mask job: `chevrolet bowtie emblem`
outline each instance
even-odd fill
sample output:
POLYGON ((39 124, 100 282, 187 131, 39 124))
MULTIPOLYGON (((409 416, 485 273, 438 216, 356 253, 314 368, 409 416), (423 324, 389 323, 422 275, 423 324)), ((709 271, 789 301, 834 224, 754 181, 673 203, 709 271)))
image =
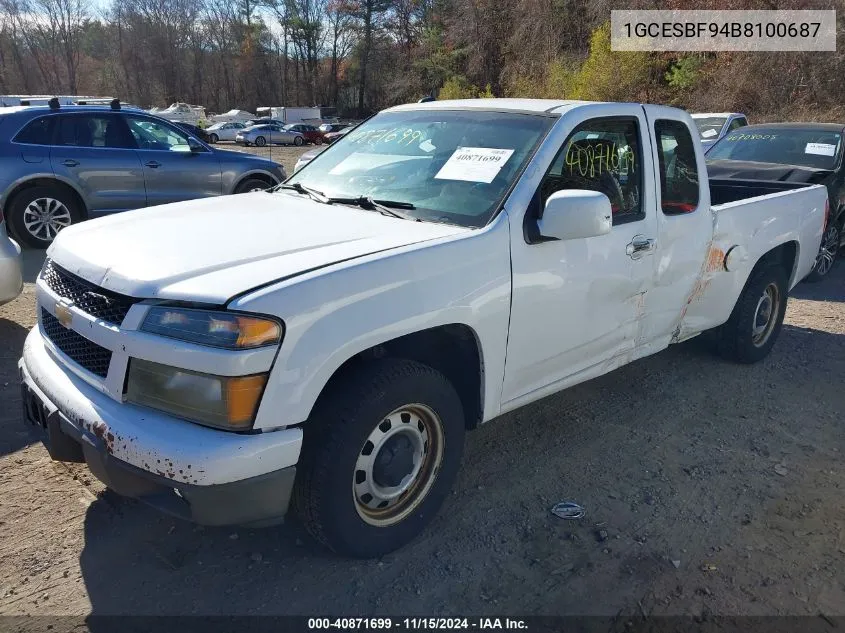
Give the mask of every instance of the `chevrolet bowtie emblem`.
POLYGON ((55 315, 60 324, 66 328, 70 329, 72 322, 72 314, 70 310, 70 305, 62 303, 57 303, 55 307, 55 315))

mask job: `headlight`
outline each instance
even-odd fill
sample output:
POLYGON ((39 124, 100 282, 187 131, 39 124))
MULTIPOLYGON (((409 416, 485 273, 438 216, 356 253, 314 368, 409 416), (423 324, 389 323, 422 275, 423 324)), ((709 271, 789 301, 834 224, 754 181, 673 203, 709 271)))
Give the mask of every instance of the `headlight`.
POLYGON ((150 309, 141 326, 142 331, 198 344, 229 349, 249 349, 278 344, 281 340, 282 328, 280 323, 270 319, 243 315, 227 312, 157 306, 150 309))
POLYGON ((252 427, 257 409, 267 378, 267 374, 233 377, 218 376, 175 368, 144 360, 134 358, 130 361, 127 385, 127 401, 149 407, 202 424, 229 430, 247 430, 252 427))

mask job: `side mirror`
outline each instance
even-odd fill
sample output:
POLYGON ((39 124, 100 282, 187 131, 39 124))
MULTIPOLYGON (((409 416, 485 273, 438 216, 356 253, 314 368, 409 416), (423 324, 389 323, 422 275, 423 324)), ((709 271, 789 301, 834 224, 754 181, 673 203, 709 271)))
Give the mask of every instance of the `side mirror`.
POLYGON ((196 153, 204 151, 204 147, 197 140, 192 137, 188 137, 188 143, 191 153, 196 153))
POLYGON ((562 190, 554 193, 547 199, 542 216, 538 221, 539 234, 544 237, 565 240, 600 236, 610 233, 612 226, 612 211, 609 198, 605 194, 589 190, 562 190))

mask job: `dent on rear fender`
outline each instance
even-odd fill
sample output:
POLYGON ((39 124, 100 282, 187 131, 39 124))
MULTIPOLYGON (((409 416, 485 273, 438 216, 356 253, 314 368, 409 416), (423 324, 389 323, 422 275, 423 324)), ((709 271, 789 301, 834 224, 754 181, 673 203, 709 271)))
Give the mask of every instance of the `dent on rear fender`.
POLYGON ((722 302, 712 304, 712 312, 708 310, 708 306, 712 301, 710 290, 715 279, 729 274, 725 268, 725 261, 726 253, 731 247, 726 246, 729 236, 725 233, 717 233, 717 215, 712 213, 713 236, 707 245, 707 253, 691 290, 682 308, 670 343, 677 343, 697 335, 707 327, 702 327, 702 323, 707 320, 708 312, 715 321, 722 310, 722 302), (691 309, 696 310, 696 320, 689 319, 688 315, 691 309), (703 320, 700 315, 705 316, 703 320))

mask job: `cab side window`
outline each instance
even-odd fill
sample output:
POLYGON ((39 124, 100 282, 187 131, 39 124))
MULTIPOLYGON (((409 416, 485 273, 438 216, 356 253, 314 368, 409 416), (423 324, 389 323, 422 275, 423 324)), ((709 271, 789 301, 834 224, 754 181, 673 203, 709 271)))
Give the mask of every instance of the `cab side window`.
POLYGON ((698 169, 692 137, 687 126, 683 122, 671 120, 657 120, 654 125, 657 144, 660 179, 660 195, 662 211, 666 215, 680 215, 695 212, 699 201, 699 186, 698 169))
POLYGON ((604 193, 610 200, 614 225, 641 219, 644 215, 641 198, 643 183, 640 136, 637 120, 632 117, 594 119, 583 123, 570 135, 557 155, 540 185, 540 202, 543 207, 549 196, 558 191, 570 189, 584 189, 604 193))

